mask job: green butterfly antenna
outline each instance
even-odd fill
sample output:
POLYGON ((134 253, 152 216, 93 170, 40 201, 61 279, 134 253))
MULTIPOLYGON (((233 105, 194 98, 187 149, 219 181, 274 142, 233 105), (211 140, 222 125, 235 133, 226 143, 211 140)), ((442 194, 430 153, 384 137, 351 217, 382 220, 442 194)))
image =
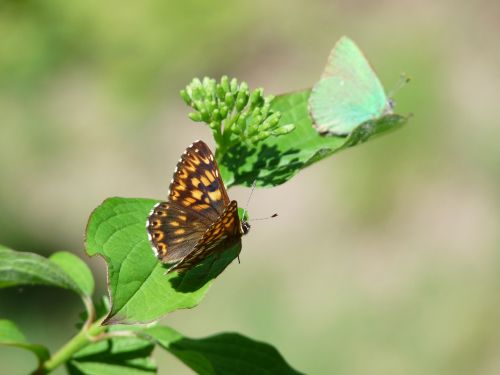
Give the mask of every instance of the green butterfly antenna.
POLYGON ((407 76, 406 73, 402 73, 401 72, 400 77, 396 84, 390 91, 388 95, 389 98, 391 98, 402 88, 411 81, 411 77, 407 76))

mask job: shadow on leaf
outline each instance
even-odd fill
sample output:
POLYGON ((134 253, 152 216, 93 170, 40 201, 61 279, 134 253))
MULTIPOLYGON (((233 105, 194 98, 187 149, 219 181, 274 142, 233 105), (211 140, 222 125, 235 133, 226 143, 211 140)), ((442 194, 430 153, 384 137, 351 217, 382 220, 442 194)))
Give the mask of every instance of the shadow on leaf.
MULTIPOLYGON (((222 245, 221 246, 219 251, 205 259, 199 264, 188 271, 182 273, 178 273, 169 279, 169 281, 174 289, 178 292, 186 293, 193 292, 203 287, 206 283, 215 278, 239 255, 242 246, 240 237, 232 244, 228 245, 227 243, 222 245), (229 247, 225 250, 222 250, 226 247, 229 247)), ((164 268, 167 270, 170 266, 164 264, 164 268)))
POLYGON ((295 148, 291 148, 285 151, 280 151, 276 145, 270 145, 263 143, 257 148, 251 148, 244 144, 238 144, 226 152, 221 159, 221 163, 233 175, 233 180, 229 186, 240 185, 251 186, 255 180, 259 186, 274 186, 279 185, 285 182, 299 170, 304 167, 304 162, 300 161, 298 156, 292 157, 301 151, 295 148))

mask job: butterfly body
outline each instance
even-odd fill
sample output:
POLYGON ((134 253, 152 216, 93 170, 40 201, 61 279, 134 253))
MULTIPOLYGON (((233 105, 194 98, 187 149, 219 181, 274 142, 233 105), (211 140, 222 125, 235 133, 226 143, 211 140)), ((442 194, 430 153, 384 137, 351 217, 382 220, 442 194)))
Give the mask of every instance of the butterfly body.
POLYGON ((237 202, 230 200, 222 180, 216 160, 207 145, 201 141, 197 141, 188 147, 180 159, 171 182, 167 201, 159 203, 153 207, 147 222, 147 229, 153 250, 158 258, 164 263, 172 265, 167 272, 186 271, 194 267, 212 254, 223 251, 229 246, 239 240, 249 229, 248 223, 239 219, 237 202))
POLYGON ((352 40, 343 36, 336 44, 329 57, 328 62, 321 79, 313 88, 309 101, 309 108, 316 129, 322 134, 347 135, 351 133, 354 128, 363 123, 393 113, 393 102, 388 98, 380 81, 362 52, 352 40))

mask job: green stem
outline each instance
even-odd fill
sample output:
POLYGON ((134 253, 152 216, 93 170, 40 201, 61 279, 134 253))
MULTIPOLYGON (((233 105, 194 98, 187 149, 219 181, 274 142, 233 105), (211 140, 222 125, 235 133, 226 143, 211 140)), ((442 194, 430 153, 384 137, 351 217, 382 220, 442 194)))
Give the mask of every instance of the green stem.
POLYGON ((93 342, 94 337, 104 332, 107 327, 101 326, 102 320, 101 318, 89 326, 84 326, 80 332, 71 339, 64 345, 46 361, 42 365, 40 369, 35 374, 39 375, 48 374, 57 368, 57 367, 66 362, 72 357, 72 355, 84 347, 93 342))

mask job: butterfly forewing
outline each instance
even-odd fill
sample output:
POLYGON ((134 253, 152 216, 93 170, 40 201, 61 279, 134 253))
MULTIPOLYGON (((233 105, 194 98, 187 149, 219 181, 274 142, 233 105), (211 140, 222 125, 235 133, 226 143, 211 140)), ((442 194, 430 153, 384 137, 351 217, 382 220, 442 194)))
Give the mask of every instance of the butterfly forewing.
POLYGON ((191 211, 195 211, 212 223, 223 213, 225 208, 230 202, 229 198, 220 175, 219 169, 216 161, 212 153, 206 144, 201 141, 197 141, 190 146, 183 154, 178 164, 170 186, 169 200, 191 211))
POLYGON ((210 225, 210 221, 196 212, 185 208, 173 202, 160 202, 153 210, 148 221, 148 230, 150 234, 150 238, 157 256, 166 263, 178 262, 188 254, 196 245, 210 225))
POLYGON ((240 231, 241 226, 237 213, 237 201, 230 202, 218 169, 217 163, 212 153, 206 144, 201 141, 197 141, 187 148, 178 164, 171 183, 168 201, 157 204, 152 211, 148 220, 147 227, 154 250, 163 263, 178 263, 176 270, 187 270, 214 252, 213 250, 230 237, 241 236, 240 231))

